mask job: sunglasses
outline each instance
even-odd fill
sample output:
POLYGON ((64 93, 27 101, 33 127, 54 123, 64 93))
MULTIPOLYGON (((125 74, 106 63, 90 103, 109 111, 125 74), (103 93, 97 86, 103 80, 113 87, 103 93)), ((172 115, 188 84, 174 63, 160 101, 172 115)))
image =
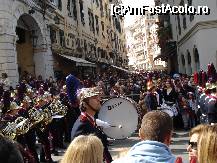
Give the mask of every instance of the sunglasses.
POLYGON ((195 150, 197 150, 197 142, 190 142, 189 140, 189 145, 191 145, 191 148, 195 150))

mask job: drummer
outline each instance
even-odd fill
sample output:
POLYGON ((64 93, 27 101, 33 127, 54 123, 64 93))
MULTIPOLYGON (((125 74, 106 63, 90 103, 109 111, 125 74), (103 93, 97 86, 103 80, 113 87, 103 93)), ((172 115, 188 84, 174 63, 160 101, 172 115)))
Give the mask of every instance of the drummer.
POLYGON ((72 139, 80 135, 83 135, 94 134, 101 139, 102 142, 104 147, 104 160, 108 163, 112 162, 112 158, 108 150, 108 142, 107 137, 100 129, 96 124, 96 121, 94 117, 96 113, 100 110, 101 106, 99 92, 96 88, 96 87, 92 88, 84 88, 79 91, 78 98, 80 100, 80 104, 81 114, 77 120, 76 121, 72 129, 71 136, 72 139))

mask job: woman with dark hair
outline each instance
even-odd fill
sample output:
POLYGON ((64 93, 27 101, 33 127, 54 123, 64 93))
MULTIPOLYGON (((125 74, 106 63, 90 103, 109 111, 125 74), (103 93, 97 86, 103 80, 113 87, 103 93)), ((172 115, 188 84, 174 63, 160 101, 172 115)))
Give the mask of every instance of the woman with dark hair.
MULTIPOLYGON (((172 106, 177 103, 178 95, 178 94, 175 89, 170 79, 167 79, 166 83, 165 84, 165 88, 164 88, 162 93, 163 97, 163 99, 164 103, 170 106, 172 106)), ((178 115, 173 118, 174 128, 181 128, 182 126, 182 118, 180 114, 180 112, 178 115)))
POLYGON ((170 80, 167 80, 165 86, 165 88, 163 90, 163 98, 166 103, 168 103, 175 104, 176 102, 177 97, 177 93, 176 93, 175 89, 170 80))

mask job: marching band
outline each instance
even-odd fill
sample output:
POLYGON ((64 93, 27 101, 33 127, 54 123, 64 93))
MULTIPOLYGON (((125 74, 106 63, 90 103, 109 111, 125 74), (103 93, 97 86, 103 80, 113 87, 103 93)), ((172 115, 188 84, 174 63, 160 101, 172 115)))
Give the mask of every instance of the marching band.
MULTIPOLYGON (((20 151, 22 152, 25 162, 37 163, 38 162, 53 162, 51 154, 58 154, 56 148, 65 148, 63 142, 71 142, 71 131, 77 132, 74 125, 79 117, 83 120, 88 119, 85 111, 80 112, 79 101, 77 98, 77 91, 81 88, 79 80, 71 74, 67 76, 66 81, 59 82, 58 85, 54 84, 53 80, 47 80, 45 83, 40 77, 36 80, 23 81, 14 89, 9 86, 9 82, 6 75, 4 74, 0 84, 0 118, 0 134, 9 139, 17 141, 20 145, 20 151), (40 153, 40 159, 38 158, 37 141, 41 144, 40 153)), ((197 123, 202 123, 217 124, 217 92, 216 75, 215 70, 208 69, 208 73, 203 72, 195 73, 193 78, 194 80, 195 87, 190 84, 188 80, 182 79, 180 75, 174 75, 172 81, 170 78, 166 79, 149 77, 154 74, 148 74, 148 78, 145 78, 147 84, 145 96, 140 95, 140 99, 136 101, 138 104, 136 109, 138 113, 138 117, 139 121, 141 118, 147 111, 159 109, 166 112, 171 115, 176 123, 177 116, 181 114, 185 129, 188 127, 189 119, 192 121, 190 126, 193 127, 197 123)), ((112 159, 107 150, 107 157, 110 163, 112 159)), ((86 91, 83 96, 88 97, 88 91, 86 91)), ((124 90, 128 88, 121 85, 120 87, 124 90)), ((209 65, 210 69, 214 67, 209 65)), ((95 122, 93 122, 93 127, 95 126, 95 122)), ((114 85, 115 87, 119 87, 118 85, 114 85)), ((121 93, 123 97, 125 93, 121 93)), ((118 95, 118 89, 117 90, 117 97, 118 95)), ((121 125, 117 124, 111 124, 114 125, 121 125)), ((133 85, 131 89, 133 90, 133 85)))

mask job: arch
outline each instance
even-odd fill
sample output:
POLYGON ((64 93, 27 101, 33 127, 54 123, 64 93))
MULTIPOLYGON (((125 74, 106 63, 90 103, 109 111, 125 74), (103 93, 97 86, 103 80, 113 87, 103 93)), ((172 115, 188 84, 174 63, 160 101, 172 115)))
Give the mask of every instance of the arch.
MULTIPOLYGON (((32 15, 28 14, 27 15, 29 8, 23 5, 20 4, 18 5, 13 6, 13 10, 11 11, 15 11, 13 13, 15 20, 14 22, 13 22, 15 29, 18 25, 18 19, 19 21, 20 17, 25 16, 30 16, 32 19, 35 25, 37 24, 38 31, 40 31, 42 37, 40 39, 38 43, 38 47, 40 42, 40 45, 46 45, 47 43, 46 39, 45 36, 46 38, 46 33, 47 31, 45 25, 44 27, 45 23, 45 22, 42 15, 40 13, 36 12, 32 15)), ((15 30, 14 28, 14 33, 15 31, 15 30)))
POLYGON ((17 21, 17 23, 15 31, 18 37, 16 44, 17 59, 17 63, 19 76, 20 76, 26 71, 34 75, 36 75, 41 74, 40 69, 41 70, 43 71, 42 64, 45 63, 43 59, 43 55, 39 55, 45 52, 37 52, 37 49, 42 49, 41 45, 43 45, 43 38, 42 33, 38 24, 34 18, 31 15, 27 14, 22 14, 17 21), (39 71, 40 73, 35 73, 39 71))

